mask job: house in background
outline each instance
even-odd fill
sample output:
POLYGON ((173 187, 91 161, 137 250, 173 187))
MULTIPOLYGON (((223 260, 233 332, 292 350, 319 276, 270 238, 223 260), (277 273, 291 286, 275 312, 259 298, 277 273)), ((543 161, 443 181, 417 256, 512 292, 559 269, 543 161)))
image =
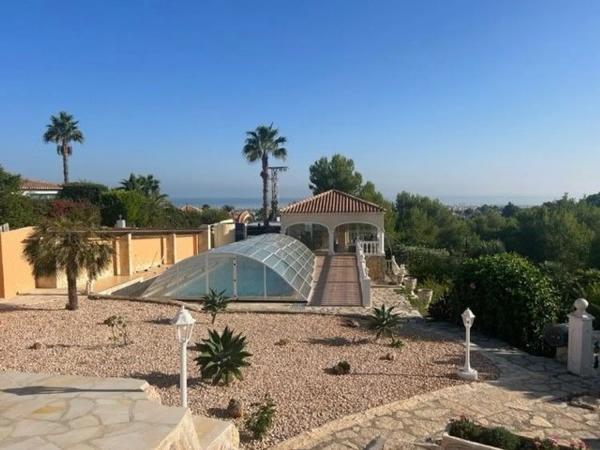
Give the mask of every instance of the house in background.
POLYGON ((55 183, 43 181, 27 179, 22 179, 21 184, 21 191, 23 195, 33 198, 44 199, 52 199, 57 197, 59 193, 62 189, 62 185, 55 183))
POLYGON ((281 232, 298 239, 314 251, 330 254, 347 253, 354 253, 356 249, 356 242, 362 242, 365 255, 384 255, 384 219, 385 209, 378 205, 337 190, 330 190, 289 205, 281 210, 281 232))

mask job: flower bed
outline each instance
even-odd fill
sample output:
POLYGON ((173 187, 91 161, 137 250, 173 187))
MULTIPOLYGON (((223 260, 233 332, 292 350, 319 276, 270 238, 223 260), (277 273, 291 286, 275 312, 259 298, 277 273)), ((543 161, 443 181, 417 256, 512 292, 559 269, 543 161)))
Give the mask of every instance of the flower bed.
POLYGON ((533 439, 517 435, 502 427, 484 427, 465 417, 451 421, 445 434, 442 440, 442 449, 447 450, 469 449, 478 450, 490 450, 494 449, 511 450, 585 450, 589 448, 587 444, 579 440, 570 442, 568 446, 559 444, 558 440, 550 439, 533 439))

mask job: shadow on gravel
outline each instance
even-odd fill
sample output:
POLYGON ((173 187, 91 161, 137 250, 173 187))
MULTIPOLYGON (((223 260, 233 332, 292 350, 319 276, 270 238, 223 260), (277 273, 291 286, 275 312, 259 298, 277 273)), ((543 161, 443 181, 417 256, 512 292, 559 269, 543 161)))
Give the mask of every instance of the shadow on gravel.
MULTIPOLYGON (((145 374, 137 372, 127 375, 132 378, 143 379, 150 384, 160 388, 168 388, 174 386, 179 386, 179 382, 180 374, 167 374, 157 371, 153 371, 145 374)), ((201 383, 201 378, 197 377, 188 377, 188 386, 193 386, 193 385, 201 383)))
POLYGON ((333 347, 338 347, 358 345, 363 345, 369 343, 369 339, 364 338, 358 339, 350 339, 343 337, 331 337, 327 338, 309 338, 308 340, 304 341, 314 345, 321 345, 333 347))

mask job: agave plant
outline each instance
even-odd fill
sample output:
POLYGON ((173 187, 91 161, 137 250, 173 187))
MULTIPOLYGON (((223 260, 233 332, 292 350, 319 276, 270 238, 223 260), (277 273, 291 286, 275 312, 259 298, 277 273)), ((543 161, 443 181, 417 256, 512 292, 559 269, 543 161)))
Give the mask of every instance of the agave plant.
POLYGON ((394 312, 394 306, 387 308, 384 304, 380 308, 374 307, 369 318, 370 328, 376 332, 376 341, 383 335, 394 336, 394 330, 401 324, 401 319, 399 315, 394 312))
POLYGON ((210 288, 209 294, 203 297, 203 303, 202 310, 207 313, 211 315, 211 324, 214 324, 218 313, 224 311, 232 300, 232 299, 224 295, 225 291, 217 292, 210 288))
POLYGON ((214 385, 222 382, 227 386, 233 378, 243 380, 241 369, 250 364, 245 360, 253 354, 246 351, 246 337, 241 334, 234 335, 233 330, 226 327, 221 334, 216 330, 209 330, 209 337, 197 344, 197 348, 200 353, 195 360, 200 368, 202 379, 211 379, 214 385))

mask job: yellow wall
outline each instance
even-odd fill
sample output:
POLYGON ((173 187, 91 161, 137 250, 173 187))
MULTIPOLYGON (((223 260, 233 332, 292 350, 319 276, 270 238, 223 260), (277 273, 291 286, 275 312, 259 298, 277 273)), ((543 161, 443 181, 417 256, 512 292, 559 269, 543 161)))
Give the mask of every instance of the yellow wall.
POLYGON ((133 270, 134 272, 147 270, 148 268, 157 266, 163 264, 163 251, 162 236, 132 236, 131 243, 131 251, 133 263, 133 270))
POLYGON ((24 257, 23 252, 25 241, 34 229, 31 227, 27 227, 6 232, 0 232, 0 298, 12 297, 21 291, 29 290, 35 288, 35 279, 31 271, 31 267, 24 257))
POLYGON ((197 248, 196 239, 195 235, 176 235, 177 260, 182 260, 188 257, 193 256, 197 253, 197 248))
MULTIPOLYGON (((138 271, 144 271, 150 268, 166 264, 171 264, 204 251, 208 251, 208 233, 206 229, 195 232, 175 233, 138 234, 134 231, 128 234, 115 236, 113 240, 113 262, 98 278, 116 275, 131 275, 138 271)), ((32 275, 30 266, 24 258, 23 253, 24 241, 34 229, 29 227, 6 232, 0 233, 0 298, 6 298, 14 296, 19 292, 39 288, 66 288, 66 280, 64 274, 60 273, 50 277, 41 277, 36 280, 32 275)), ((228 226, 222 228, 223 233, 219 233, 221 244, 233 237, 228 226)), ((83 289, 87 280, 87 275, 83 274, 78 280, 78 286, 83 289)))

